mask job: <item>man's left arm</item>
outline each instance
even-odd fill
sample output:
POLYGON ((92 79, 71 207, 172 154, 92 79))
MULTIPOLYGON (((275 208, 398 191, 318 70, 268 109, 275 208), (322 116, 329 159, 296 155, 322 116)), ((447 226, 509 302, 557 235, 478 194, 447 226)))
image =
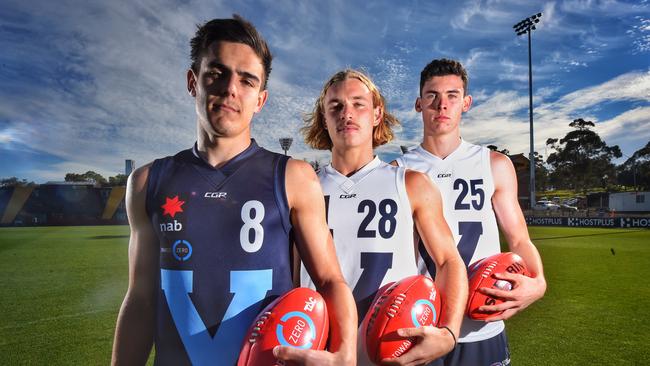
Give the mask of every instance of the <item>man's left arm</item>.
POLYGON ((287 198, 289 202, 291 219, 294 231, 296 244, 299 254, 317 289, 325 300, 330 318, 330 352, 321 351, 303 350, 280 345, 274 352, 275 356, 285 361, 291 361, 307 365, 313 364, 324 365, 354 365, 356 361, 357 313, 353 296, 342 274, 336 255, 332 238, 325 219, 325 202, 318 178, 309 164, 298 160, 290 160, 287 167, 286 180, 287 198))
POLYGON ((513 283, 513 289, 508 291, 486 288, 481 289, 483 293, 505 299, 503 303, 490 306, 483 306, 478 310, 485 311, 505 311, 487 321, 507 320, 542 297, 545 293, 547 284, 544 276, 542 262, 538 251, 529 236, 525 220, 517 199, 517 177, 512 163, 508 157, 498 152, 491 152, 490 158, 491 162, 491 168, 495 186, 495 190, 492 199, 492 203, 499 226, 507 241, 510 250, 522 257, 530 273, 531 277, 515 274, 505 273, 495 274, 496 278, 507 280, 513 283))

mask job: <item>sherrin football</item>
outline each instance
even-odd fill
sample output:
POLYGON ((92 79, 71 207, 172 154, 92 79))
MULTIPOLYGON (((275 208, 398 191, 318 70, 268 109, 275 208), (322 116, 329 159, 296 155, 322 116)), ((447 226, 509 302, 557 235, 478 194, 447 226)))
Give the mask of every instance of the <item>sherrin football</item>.
POLYGON ((319 293, 309 288, 300 287, 291 290, 269 304, 256 318, 246 334, 237 365, 242 366, 265 366, 278 364, 278 360, 273 356, 272 351, 274 347, 279 345, 288 346, 304 349, 323 350, 325 347, 329 330, 329 321, 325 301, 319 293))
POLYGON ((512 289, 512 284, 508 281, 496 279, 492 274, 506 272, 520 274, 529 276, 529 273, 523 260, 520 256, 511 252, 507 252, 494 255, 475 262, 468 268, 469 286, 469 295, 466 312, 469 317, 476 320, 484 320, 502 313, 503 312, 481 312, 477 309, 484 305, 494 305, 503 303, 502 300, 489 296, 478 291, 480 287, 494 288, 509 291, 512 289))
POLYGON ((369 359, 378 365, 382 359, 398 357, 407 352, 413 344, 412 340, 397 336, 397 330, 403 328, 411 328, 425 326, 434 326, 438 324, 440 318, 441 304, 441 298, 432 280, 422 274, 405 278, 391 285, 382 293, 377 295, 363 321, 362 326, 362 336, 366 338, 358 341, 364 341, 369 359))

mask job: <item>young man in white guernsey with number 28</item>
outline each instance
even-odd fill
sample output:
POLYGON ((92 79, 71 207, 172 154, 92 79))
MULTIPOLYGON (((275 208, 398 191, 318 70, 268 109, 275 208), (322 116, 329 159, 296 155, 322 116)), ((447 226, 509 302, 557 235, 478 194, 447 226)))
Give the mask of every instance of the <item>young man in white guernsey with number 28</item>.
MULTIPOLYGON (((480 307, 481 311, 491 312, 504 311, 486 321, 474 321, 466 317, 463 322, 458 346, 444 358, 436 360, 432 365, 462 365, 481 366, 510 364, 510 357, 503 320, 508 319, 543 296, 546 286, 541 259, 537 250, 530 240, 524 218, 517 200, 517 179, 512 163, 507 156, 467 142, 461 138, 460 125, 462 113, 467 112, 472 104, 472 98, 467 93, 467 73, 458 61, 442 59, 433 61, 421 72, 420 85, 420 96, 416 99, 415 108, 422 115, 423 127, 423 139, 421 145, 409 151, 396 161, 397 165, 427 173, 441 191, 445 217, 454 236, 459 251, 466 265, 500 252, 498 226, 502 230, 511 251, 523 257, 532 277, 508 273, 494 274, 497 278, 509 281, 514 285, 511 291, 483 288, 483 293, 506 300, 502 304, 480 307)), ((422 257, 419 264, 421 272, 436 276, 435 269, 427 263, 426 255, 420 250, 422 257)))
MULTIPOLYGON (((385 364, 406 365, 424 364, 453 350, 460 325, 467 295, 467 280, 463 262, 455 247, 451 233, 443 217, 440 194, 425 174, 386 164, 373 154, 373 148, 391 140, 393 136, 391 126, 398 123, 397 119, 386 111, 384 99, 372 81, 363 73, 353 70, 345 70, 335 74, 325 85, 312 113, 307 116, 303 131, 307 144, 318 149, 329 149, 332 153, 331 164, 321 169, 318 175, 325 195, 328 224, 332 232, 337 253, 345 279, 353 291, 361 322, 378 289, 384 285, 418 273, 413 233, 414 222, 428 252, 432 256, 439 274, 436 284, 443 295, 442 318, 438 328, 426 327, 402 329, 401 336, 415 339, 416 345, 399 358, 387 360, 385 364)), ((359 338, 358 365, 370 364, 363 348, 363 339, 359 338)), ((301 274, 301 285, 314 287, 303 267, 301 274)))

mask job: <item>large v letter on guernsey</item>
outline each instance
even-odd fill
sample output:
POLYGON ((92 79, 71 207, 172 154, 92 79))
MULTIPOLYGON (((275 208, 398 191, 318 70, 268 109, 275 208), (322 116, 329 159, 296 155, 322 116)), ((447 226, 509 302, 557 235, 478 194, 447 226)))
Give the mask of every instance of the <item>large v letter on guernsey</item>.
POLYGON ((260 310, 259 305, 266 295, 267 291, 272 290, 272 270, 230 271, 230 290, 234 296, 214 337, 211 336, 192 301, 189 294, 193 292, 193 271, 185 271, 161 269, 161 285, 177 330, 182 340, 189 358, 193 365, 232 364, 236 362, 245 333, 260 310))

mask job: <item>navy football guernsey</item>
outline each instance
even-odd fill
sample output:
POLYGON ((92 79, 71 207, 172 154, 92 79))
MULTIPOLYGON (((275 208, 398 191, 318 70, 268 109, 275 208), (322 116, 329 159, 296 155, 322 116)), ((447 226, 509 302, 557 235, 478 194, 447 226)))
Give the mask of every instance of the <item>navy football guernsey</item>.
POLYGON ((291 264, 289 238, 290 226, 289 212, 285 189, 285 171, 288 158, 261 148, 251 139, 251 146, 220 168, 214 168, 199 157, 196 147, 180 152, 176 155, 154 161, 150 169, 147 193, 147 211, 160 243, 160 283, 157 304, 157 320, 155 336, 155 364, 232 365, 236 363, 245 334, 257 314, 272 300, 292 288, 291 264))

